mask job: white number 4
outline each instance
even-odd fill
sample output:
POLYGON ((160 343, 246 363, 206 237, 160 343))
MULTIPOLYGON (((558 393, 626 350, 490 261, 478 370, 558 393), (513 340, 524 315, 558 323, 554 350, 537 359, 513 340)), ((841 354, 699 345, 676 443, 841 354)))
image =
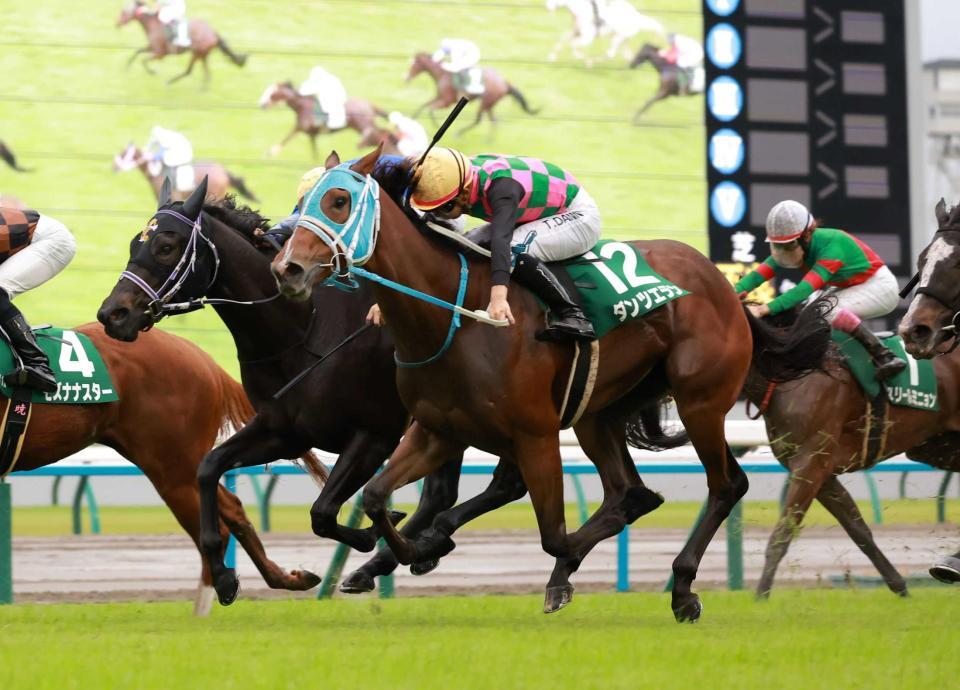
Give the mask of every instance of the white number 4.
POLYGON ((59 359, 59 367, 64 372, 79 372, 83 377, 88 378, 92 377, 95 369, 93 362, 89 359, 80 340, 75 332, 65 329, 62 333, 63 342, 61 348, 59 359))

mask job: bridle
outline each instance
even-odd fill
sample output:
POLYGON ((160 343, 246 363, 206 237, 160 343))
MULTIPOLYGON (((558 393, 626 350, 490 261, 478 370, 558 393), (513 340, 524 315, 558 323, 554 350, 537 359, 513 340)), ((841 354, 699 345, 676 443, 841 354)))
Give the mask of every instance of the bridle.
POLYGON ((159 209, 157 215, 169 215, 192 227, 183 253, 174 268, 159 289, 155 290, 143 279, 131 271, 125 270, 120 275, 120 280, 127 279, 143 290, 150 299, 146 309, 150 321, 142 330, 147 331, 167 315, 185 313, 201 309, 207 305, 223 304, 246 305, 262 304, 276 299, 280 296, 279 292, 268 298, 245 301, 206 297, 192 298, 188 297, 186 301, 171 302, 187 281, 197 274, 198 256, 201 242, 207 246, 213 257, 213 269, 202 294, 206 294, 216 281, 219 273, 220 259, 216 246, 210 237, 203 233, 203 211, 199 212, 196 219, 192 220, 180 213, 171 209, 159 209))
MULTIPOLYGON (((953 340, 952 344, 946 351, 937 351, 935 356, 942 356, 952 353, 960 344, 960 338, 958 338, 958 329, 960 329, 960 289, 954 291, 954 295, 949 295, 939 288, 929 285, 921 285, 914 291, 919 295, 925 295, 935 300, 948 310, 954 312, 949 325, 939 329, 939 332, 950 334, 953 340)), ((901 298, 907 297, 920 280, 920 271, 918 271, 899 293, 901 298)), ((936 233, 952 231, 960 231, 960 228, 939 228, 936 233)))

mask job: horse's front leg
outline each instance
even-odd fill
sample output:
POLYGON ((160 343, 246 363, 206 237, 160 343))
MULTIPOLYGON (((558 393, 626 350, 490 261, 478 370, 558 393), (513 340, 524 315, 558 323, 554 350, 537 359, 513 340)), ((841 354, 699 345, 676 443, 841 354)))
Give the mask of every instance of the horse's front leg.
POLYGON ((398 488, 434 472, 451 459, 461 455, 465 449, 464 445, 450 441, 426 429, 415 421, 408 429, 383 471, 368 483, 363 493, 363 508, 400 563, 407 565, 422 560, 411 542, 395 528, 387 509, 387 498, 398 488))
MULTIPOLYGON (((337 523, 337 516, 343 504, 371 479, 395 446, 396 439, 378 437, 358 431, 350 440, 338 459, 319 496, 310 511, 312 529, 317 536, 332 538, 358 551, 369 552, 376 546, 377 534, 373 527, 359 529, 342 526, 337 523)), ((391 516, 391 522, 399 522, 403 515, 395 514, 391 516)))
POLYGON ((155 53, 145 57, 141 62, 144 69, 151 75, 155 75, 156 73, 148 63, 160 59, 155 53))
POLYGON ((418 107, 411 117, 416 120, 425 109, 429 109, 429 113, 432 118, 433 114, 432 111, 442 105, 441 99, 438 97, 434 97, 418 107))
POLYGON ((197 58, 195 54, 191 54, 186 70, 182 73, 168 80, 167 84, 172 84, 187 76, 191 74, 192 71, 197 58))
POLYGON ((135 50, 128 60, 125 65, 125 69, 129 69, 138 56, 150 50, 150 46, 146 46, 139 49, 135 50))
POLYGON ((654 104, 659 101, 663 100, 669 96, 668 91, 661 89, 650 98, 635 115, 633 119, 633 124, 635 125, 639 124, 642 115, 654 104))
POLYGON ((234 601, 239 591, 239 582, 235 569, 226 567, 223 560, 223 541, 219 530, 220 518, 218 496, 220 478, 227 470, 266 463, 281 458, 297 457, 307 449, 293 446, 267 428, 258 414, 249 424, 218 447, 209 452, 201 463, 197 473, 200 495, 200 546, 210 565, 213 582, 221 605, 228 605, 234 601))
MULTIPOLYGON (((438 513, 448 510, 456 503, 463 456, 451 460, 436 472, 427 476, 424 482, 423 491, 416 511, 404 524, 400 531, 406 537, 417 536, 431 525, 438 513)), ((388 546, 380 549, 376 555, 347 577, 340 585, 340 592, 357 593, 372 591, 375 586, 375 578, 393 573, 398 564, 397 559, 388 546)), ((423 562, 411 564, 411 572, 416 575, 423 575, 433 570, 438 565, 438 560, 432 558, 423 562)))
POLYGON ((547 58, 548 61, 552 62, 556 61, 559 53, 565 44, 572 42, 576 35, 576 31, 568 31, 567 33, 563 34, 558 42, 553 47, 547 58))
POLYGON ((281 153, 283 149, 294 136, 301 131, 296 125, 281 141, 281 142, 272 146, 269 151, 269 155, 272 157, 276 157, 281 153))

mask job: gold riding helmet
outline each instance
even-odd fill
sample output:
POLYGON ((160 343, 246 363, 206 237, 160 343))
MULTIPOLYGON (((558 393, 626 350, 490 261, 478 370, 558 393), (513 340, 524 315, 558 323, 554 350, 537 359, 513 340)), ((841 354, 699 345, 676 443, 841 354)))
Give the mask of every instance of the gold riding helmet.
POLYGON ((470 161, 461 153, 453 149, 442 147, 434 147, 427 155, 414 174, 413 192, 411 198, 411 205, 421 211, 429 211, 439 207, 455 198, 469 183, 470 161))

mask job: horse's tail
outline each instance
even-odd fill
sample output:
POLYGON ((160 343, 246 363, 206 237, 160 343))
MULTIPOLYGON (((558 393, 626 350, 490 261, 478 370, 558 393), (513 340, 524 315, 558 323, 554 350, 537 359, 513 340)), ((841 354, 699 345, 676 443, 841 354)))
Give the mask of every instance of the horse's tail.
POLYGON ((14 170, 20 172, 30 172, 30 170, 19 166, 13 153, 1 140, 0 142, 0 158, 4 161, 14 170))
POLYGON ((227 174, 229 180, 229 184, 237 190, 244 197, 258 204, 261 202, 248 187, 247 187, 243 178, 235 176, 228 171, 227 174))
POLYGON ((752 364, 767 381, 784 382, 801 378, 815 371, 824 370, 826 356, 830 349, 831 331, 826 315, 834 305, 829 298, 820 298, 801 312, 793 325, 786 329, 777 328, 753 316, 747 308, 743 307, 751 329, 753 340, 753 355, 752 364))
POLYGON ((529 106, 524 96, 518 89, 511 84, 507 84, 508 90, 508 94, 514 98, 520 105, 525 112, 529 114, 534 115, 540 112, 540 108, 533 109, 529 106))
POLYGON ((248 56, 244 54, 238 54, 233 51, 219 34, 217 34, 218 41, 217 46, 233 63, 240 67, 244 66, 247 60, 248 56))
POLYGON ((677 430, 665 431, 663 427, 663 422, 668 406, 668 401, 665 397, 641 408, 635 417, 631 418, 626 425, 627 443, 632 447, 643 450, 661 451, 679 447, 687 444, 689 440, 688 434, 681 424, 677 430))
MULTIPOLYGON (((256 413, 242 386, 228 374, 218 367, 218 372, 223 393, 221 413, 222 417, 221 436, 226 436, 240 430, 254 417, 256 413)), ((311 450, 300 457, 306 470, 317 483, 322 485, 328 479, 329 473, 317 457, 311 450)))

